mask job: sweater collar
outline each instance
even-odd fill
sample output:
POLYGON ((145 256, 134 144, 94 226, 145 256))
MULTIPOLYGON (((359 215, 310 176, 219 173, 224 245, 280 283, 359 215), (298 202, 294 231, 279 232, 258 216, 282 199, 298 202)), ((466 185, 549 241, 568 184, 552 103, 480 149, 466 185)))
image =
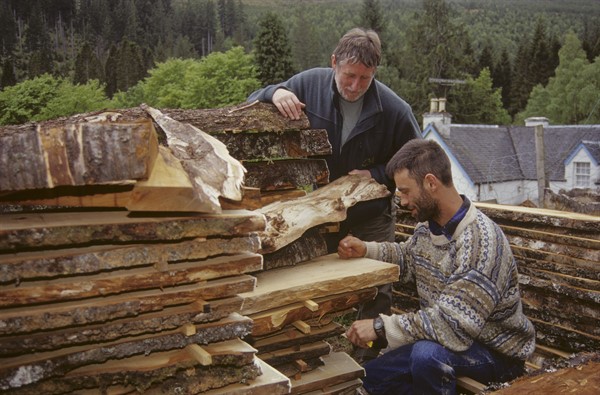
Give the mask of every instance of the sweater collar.
POLYGON ((444 235, 448 240, 451 240, 453 235, 461 221, 463 220, 469 209, 471 205, 470 200, 464 195, 460 195, 463 201, 462 205, 449 221, 443 226, 440 225, 433 220, 429 220, 429 228, 432 234, 440 236, 440 235, 444 235))

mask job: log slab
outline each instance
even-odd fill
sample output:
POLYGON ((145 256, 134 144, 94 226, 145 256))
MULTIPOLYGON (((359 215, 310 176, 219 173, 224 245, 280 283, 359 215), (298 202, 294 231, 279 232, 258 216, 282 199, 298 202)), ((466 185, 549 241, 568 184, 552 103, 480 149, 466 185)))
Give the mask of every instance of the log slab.
POLYGON ((48 188, 64 186, 110 184, 124 184, 147 178, 157 155, 158 141, 152 122, 148 119, 142 119, 132 122, 115 121, 111 122, 97 122, 84 119, 83 122, 63 121, 53 121, 9 127, 0 129, 0 166, 3 170, 0 174, 0 191, 13 191, 48 188))
POLYGON ((208 236, 243 236, 255 231, 264 230, 267 224, 263 214, 252 211, 234 210, 216 214, 205 214, 174 216, 144 216, 122 211, 63 213, 7 214, 0 216, 0 251, 11 252, 18 250, 37 249, 60 246, 65 247, 106 244, 116 244, 138 242, 161 242, 208 236))
POLYGON ((283 305, 326 296, 336 293, 349 292, 394 282, 398 280, 399 272, 399 266, 366 258, 361 258, 346 260, 339 259, 337 254, 330 254, 305 263, 292 267, 261 272, 257 274, 257 286, 254 291, 240 294, 244 301, 241 314, 251 314, 279 307, 283 305))

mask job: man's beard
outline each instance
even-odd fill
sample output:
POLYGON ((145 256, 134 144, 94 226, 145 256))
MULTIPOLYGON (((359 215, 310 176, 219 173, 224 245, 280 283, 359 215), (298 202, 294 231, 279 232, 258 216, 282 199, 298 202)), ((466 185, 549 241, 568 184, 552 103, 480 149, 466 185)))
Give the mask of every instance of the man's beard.
POLYGON ((423 222, 434 219, 439 217, 440 210, 435 200, 431 196, 430 194, 422 190, 421 191, 420 195, 413 205, 413 208, 417 211, 414 215, 418 222, 423 222))

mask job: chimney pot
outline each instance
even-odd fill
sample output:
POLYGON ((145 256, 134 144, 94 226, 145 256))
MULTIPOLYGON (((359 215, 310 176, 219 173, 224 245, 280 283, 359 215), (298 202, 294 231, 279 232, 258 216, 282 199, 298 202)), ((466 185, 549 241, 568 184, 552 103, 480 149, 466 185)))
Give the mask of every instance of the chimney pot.
POLYGON ((430 102, 430 113, 436 113, 439 111, 438 108, 439 99, 435 98, 432 98, 430 102))

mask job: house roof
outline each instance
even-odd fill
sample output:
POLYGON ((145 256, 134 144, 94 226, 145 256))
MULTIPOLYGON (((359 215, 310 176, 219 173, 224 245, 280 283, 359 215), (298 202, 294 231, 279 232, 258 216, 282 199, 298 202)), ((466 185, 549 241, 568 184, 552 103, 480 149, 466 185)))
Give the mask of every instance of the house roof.
MULTIPOLYGON (((433 129, 462 166, 474 183, 483 183, 530 179, 537 180, 536 161, 535 128, 531 126, 450 125, 444 125, 439 128, 434 124, 429 124, 424 132, 425 136, 433 129)), ((600 163, 600 125, 563 125, 559 126, 544 126, 545 167, 548 179, 552 181, 564 180, 565 161, 579 145, 583 144, 593 157, 600 163)))

